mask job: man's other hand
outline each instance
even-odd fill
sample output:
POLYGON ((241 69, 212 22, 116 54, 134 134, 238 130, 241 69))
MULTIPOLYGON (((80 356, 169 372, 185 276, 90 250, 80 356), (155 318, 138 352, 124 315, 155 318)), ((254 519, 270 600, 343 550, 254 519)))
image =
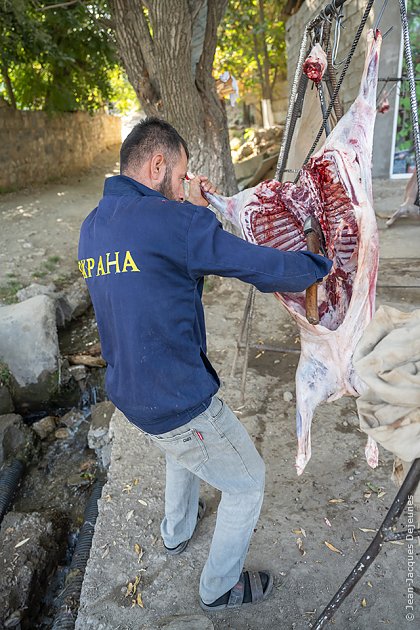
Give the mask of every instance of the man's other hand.
POLYGON ((210 181, 206 176, 198 175, 189 181, 189 192, 188 201, 194 205, 203 206, 208 206, 209 204, 203 194, 207 192, 213 194, 218 192, 216 188, 210 181))

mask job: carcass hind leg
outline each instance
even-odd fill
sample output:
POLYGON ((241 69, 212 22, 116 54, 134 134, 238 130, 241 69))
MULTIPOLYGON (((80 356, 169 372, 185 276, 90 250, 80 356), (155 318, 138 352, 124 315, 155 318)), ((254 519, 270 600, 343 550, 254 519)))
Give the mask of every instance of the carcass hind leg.
POLYGON ((317 360, 312 359, 307 360, 301 355, 296 375, 296 397, 297 401, 296 416, 296 426, 298 442, 298 449, 295 466, 297 470, 297 474, 301 475, 311 456, 311 425, 314 411, 318 404, 324 401, 329 397, 330 393, 331 382, 334 376, 329 374, 327 366, 317 360))

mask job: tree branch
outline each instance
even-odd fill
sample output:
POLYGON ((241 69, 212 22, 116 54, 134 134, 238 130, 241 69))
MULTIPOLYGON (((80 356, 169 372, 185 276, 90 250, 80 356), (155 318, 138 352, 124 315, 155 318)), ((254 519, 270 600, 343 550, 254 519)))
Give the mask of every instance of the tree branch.
POLYGON ((257 36, 255 32, 253 30, 252 37, 253 35, 254 49, 254 57, 256 61, 258 70, 258 74, 260 78, 261 88, 262 89, 263 89, 264 79, 262 67, 259 57, 258 42, 257 36))
POLYGON ((259 14, 260 26, 261 26, 263 35, 262 36, 263 60, 263 82, 262 86, 263 92, 263 99, 272 99, 270 81, 269 77, 270 63, 267 47, 265 36, 265 25, 264 4, 264 0, 259 0, 259 14))
POLYGON ((159 115, 159 103, 161 98, 159 86, 156 75, 156 64, 153 52, 153 43, 143 9, 136 0, 110 0, 109 4, 115 23, 115 32, 121 57, 130 82, 133 86, 142 105, 148 115, 159 115))
POLYGON ((200 11, 203 6, 209 0, 189 0, 189 4, 192 22, 194 22, 196 19, 200 11))
POLYGON ((273 92, 275 83, 277 78, 278 71, 278 67, 277 65, 274 69, 274 74, 273 79, 271 83, 271 92, 273 92))
POLYGON ((66 2, 58 3, 53 5, 49 5, 42 7, 36 9, 36 11, 44 11, 52 9, 61 8, 73 5, 78 3, 83 4, 82 0, 69 0, 66 2))
MULTIPOLYGON (((165 117, 171 113, 181 109, 186 110, 181 115, 180 111, 177 116, 177 124, 180 125, 179 131, 186 135, 188 124, 187 110, 190 109, 190 117, 199 116, 200 102, 197 98, 192 71, 192 53, 191 49, 192 31, 192 24, 189 4, 187 0, 154 0, 151 4, 150 17, 153 29, 156 58, 158 72, 161 79, 161 92, 165 110, 165 117), (188 97, 191 101, 187 107, 185 101, 188 97)), ((198 119, 190 121, 194 128, 198 124, 198 119)), ((168 118, 169 122, 176 122, 168 118)))
POLYGON ((211 77, 215 52, 217 43, 217 30, 226 9, 228 0, 208 0, 208 6, 206 30, 203 50, 197 69, 197 81, 201 83, 205 82, 206 77, 211 77))
POLYGON ((3 77, 6 87, 6 89, 10 103, 9 104, 14 108, 12 109, 17 109, 17 106, 11 81, 8 71, 7 65, 2 61, 1 65, 2 67, 2 73, 3 77))

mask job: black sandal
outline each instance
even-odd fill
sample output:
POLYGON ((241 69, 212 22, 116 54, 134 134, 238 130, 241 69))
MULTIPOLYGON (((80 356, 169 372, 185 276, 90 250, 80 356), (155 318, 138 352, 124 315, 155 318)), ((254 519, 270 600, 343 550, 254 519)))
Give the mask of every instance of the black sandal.
POLYGON ((224 595, 219 598, 214 602, 210 604, 206 604, 200 598, 200 605, 203 610, 210 611, 215 611, 224 609, 237 608, 257 603, 266 599, 271 592, 273 587, 273 577, 268 571, 243 571, 238 582, 224 595), (246 580, 248 580, 249 589, 246 589, 246 580), (265 584, 263 587, 263 577, 265 584))

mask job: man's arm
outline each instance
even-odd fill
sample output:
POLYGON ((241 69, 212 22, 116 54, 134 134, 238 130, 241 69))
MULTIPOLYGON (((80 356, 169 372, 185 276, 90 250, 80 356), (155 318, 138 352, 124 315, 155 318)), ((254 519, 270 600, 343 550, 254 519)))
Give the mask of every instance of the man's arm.
POLYGON ((333 264, 327 258, 308 252, 283 252, 269 247, 254 245, 223 230, 222 225, 211 210, 195 206, 187 237, 187 266, 189 274, 194 278, 212 274, 228 277, 235 277, 243 281, 255 285, 261 292, 301 292, 328 274, 333 264))

